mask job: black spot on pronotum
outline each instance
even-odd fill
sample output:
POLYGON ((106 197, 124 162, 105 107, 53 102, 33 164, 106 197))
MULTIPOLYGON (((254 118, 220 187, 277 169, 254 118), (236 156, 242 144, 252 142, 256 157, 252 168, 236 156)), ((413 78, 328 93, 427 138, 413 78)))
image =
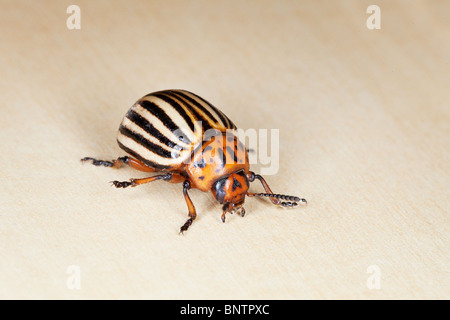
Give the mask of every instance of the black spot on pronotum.
POLYGON ((202 158, 200 161, 196 162, 193 164, 195 168, 205 168, 206 164, 204 159, 202 158))
POLYGON ((205 176, 199 176, 200 181, 201 180, 204 180, 205 176))
POLYGON ((232 191, 235 191, 238 187, 241 188, 242 186, 239 181, 235 178, 233 176, 233 180, 232 191))

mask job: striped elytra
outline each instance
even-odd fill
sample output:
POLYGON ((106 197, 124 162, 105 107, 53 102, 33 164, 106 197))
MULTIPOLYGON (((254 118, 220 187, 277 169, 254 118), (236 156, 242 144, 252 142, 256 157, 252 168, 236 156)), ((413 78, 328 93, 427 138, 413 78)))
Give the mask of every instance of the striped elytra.
POLYGON ((268 197, 272 203, 281 207, 295 207, 300 203, 306 203, 306 200, 297 197, 274 194, 263 177, 250 171, 247 152, 243 143, 237 137, 235 124, 221 111, 203 98, 187 90, 164 90, 145 95, 134 104, 125 115, 118 130, 117 141, 119 145, 129 156, 120 157, 112 161, 99 160, 89 157, 83 158, 82 161, 92 161, 93 165, 120 168, 124 163, 140 171, 160 173, 151 177, 121 182, 113 180, 112 185, 118 188, 132 187, 158 180, 163 180, 174 183, 182 183, 184 197, 188 207, 188 219, 180 229, 181 233, 187 230, 196 217, 196 209, 190 198, 188 192, 192 187, 204 192, 211 192, 214 197, 222 206, 222 221, 225 222, 226 213, 238 212, 243 217, 245 213, 243 206, 246 197, 268 197), (248 191, 250 183, 259 179, 266 193, 252 193, 248 191), (290 200, 285 202, 280 200, 290 200))
POLYGON ((219 110, 205 100, 194 94, 183 90, 165 90, 146 95, 135 103, 126 114, 120 126, 117 138, 120 147, 130 154, 151 167, 159 169, 172 169, 180 166, 190 155, 193 147, 201 142, 205 132, 209 129, 216 129, 221 132, 227 129, 236 129, 234 123, 219 110))

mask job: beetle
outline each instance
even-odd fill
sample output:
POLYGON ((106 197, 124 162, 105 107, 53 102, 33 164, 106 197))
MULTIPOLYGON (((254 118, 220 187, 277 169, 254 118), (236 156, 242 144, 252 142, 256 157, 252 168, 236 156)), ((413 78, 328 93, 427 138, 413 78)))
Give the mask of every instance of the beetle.
POLYGON ((236 134, 237 127, 225 114, 204 99, 193 93, 185 90, 163 90, 146 95, 137 101, 128 111, 121 122, 117 136, 118 145, 130 156, 124 156, 111 161, 100 160, 90 157, 82 158, 82 162, 91 161, 93 165, 118 168, 125 164, 139 171, 160 173, 150 177, 125 181, 111 181, 112 185, 117 188, 133 187, 158 180, 162 180, 174 183, 182 183, 184 196, 188 209, 188 220, 180 227, 180 234, 189 229, 198 214, 188 192, 192 187, 204 192, 211 192, 213 196, 222 206, 221 220, 225 222, 226 214, 236 212, 242 216, 246 215, 244 205, 245 197, 268 197, 275 206, 292 207, 307 203, 304 198, 273 193, 264 178, 260 175, 250 171, 247 150, 236 134), (266 193, 252 193, 248 191, 250 183, 259 180, 266 193))

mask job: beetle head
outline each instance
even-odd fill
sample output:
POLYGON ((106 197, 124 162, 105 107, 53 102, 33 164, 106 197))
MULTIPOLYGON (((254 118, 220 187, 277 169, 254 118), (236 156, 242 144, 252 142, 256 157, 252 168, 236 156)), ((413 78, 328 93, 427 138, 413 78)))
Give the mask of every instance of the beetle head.
POLYGON ((245 196, 248 190, 249 186, 249 182, 244 170, 240 170, 216 181, 213 185, 211 191, 216 200, 223 204, 223 210, 229 212, 233 212, 238 211, 242 214, 243 210, 242 206, 245 200, 245 196))

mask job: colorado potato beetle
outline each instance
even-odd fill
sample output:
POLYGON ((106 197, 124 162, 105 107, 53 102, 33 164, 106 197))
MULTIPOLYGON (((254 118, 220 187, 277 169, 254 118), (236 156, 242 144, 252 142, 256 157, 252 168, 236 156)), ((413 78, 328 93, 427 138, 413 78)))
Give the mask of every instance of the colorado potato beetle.
POLYGON ((180 227, 180 234, 189 229, 198 214, 188 192, 193 187, 205 192, 211 192, 214 197, 222 206, 221 218, 224 223, 226 214, 237 212, 243 217, 245 213, 243 205, 246 197, 268 197, 274 205, 285 207, 295 207, 302 203, 306 204, 306 200, 298 197, 273 193, 263 177, 249 170, 249 163, 247 150, 236 134, 236 126, 225 114, 204 99, 193 93, 183 90, 165 90, 148 94, 137 101, 127 112, 120 125, 117 137, 118 144, 129 156, 120 157, 111 161, 100 160, 90 157, 82 158, 81 162, 90 161, 97 166, 120 168, 124 163, 143 172, 157 172, 161 174, 145 178, 126 181, 112 181, 112 185, 118 188, 134 187, 157 180, 163 180, 173 183, 182 183, 184 196, 188 209, 188 220, 180 227), (259 180, 266 193, 252 193, 248 191, 250 182, 259 180))

